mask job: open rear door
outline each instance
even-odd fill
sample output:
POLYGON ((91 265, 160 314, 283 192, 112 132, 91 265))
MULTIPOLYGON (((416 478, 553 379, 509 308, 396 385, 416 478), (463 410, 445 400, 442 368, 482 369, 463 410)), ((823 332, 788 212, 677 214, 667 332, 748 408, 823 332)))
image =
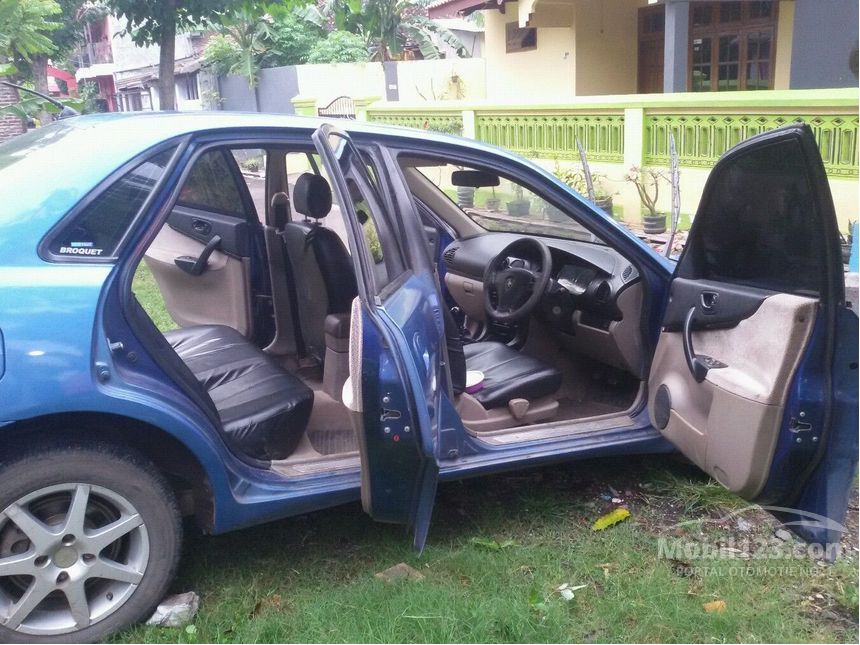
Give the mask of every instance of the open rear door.
POLYGON ((826 546, 838 543, 848 495, 857 464, 857 315, 844 305, 844 281, 835 214, 823 165, 811 129, 798 123, 750 139, 725 154, 710 175, 685 249, 676 269, 649 380, 649 406, 652 423, 687 457, 735 494, 766 506, 801 537, 826 546))
POLYGON ((438 416, 441 404, 443 330, 440 299, 432 267, 426 253, 422 230, 406 191, 361 154, 347 135, 326 124, 316 131, 313 138, 347 224, 351 252, 356 269, 359 297, 354 300, 350 320, 350 377, 344 390, 344 401, 352 411, 361 455, 361 493, 364 510, 377 520, 405 524, 413 529, 416 549, 422 550, 427 536, 438 476, 438 416))

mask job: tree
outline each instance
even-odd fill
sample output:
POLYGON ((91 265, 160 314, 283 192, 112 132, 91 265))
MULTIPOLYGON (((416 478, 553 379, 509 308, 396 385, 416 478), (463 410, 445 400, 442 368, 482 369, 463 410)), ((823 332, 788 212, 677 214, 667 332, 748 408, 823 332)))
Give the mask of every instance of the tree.
POLYGON ((156 45, 160 46, 159 67, 159 101, 162 110, 171 110, 176 109, 174 68, 175 52, 175 38, 178 31, 198 26, 210 20, 217 22, 221 17, 245 2, 233 0, 153 0, 105 0, 118 16, 126 18, 128 32, 137 45, 156 45))
POLYGON ((48 85, 47 72, 49 53, 54 60, 60 57, 64 57, 84 40, 83 24, 107 16, 107 10, 103 5, 83 0, 54 0, 61 10, 54 17, 55 26, 40 30, 51 39, 53 48, 50 52, 33 54, 30 63, 30 71, 35 89, 43 93, 48 93, 48 85))
POLYGON ((366 61, 370 58, 365 40, 361 36, 345 31, 331 31, 326 38, 317 42, 310 51, 307 57, 307 63, 325 63, 358 62, 366 61))
POLYGON ((60 6, 53 0, 0 0, 0 76, 7 76, 18 72, 16 62, 22 61, 29 63, 35 55, 51 53, 56 49, 48 33, 59 28, 60 24, 49 18, 60 12, 60 6))
POLYGON ((437 39, 453 47, 459 56, 468 56, 466 48, 456 35, 427 17, 426 10, 429 0, 326 0, 320 5, 306 9, 305 18, 323 27, 332 25, 338 29, 344 29, 362 35, 373 53, 373 60, 386 61, 401 58, 405 45, 416 44, 424 59, 437 59, 443 56, 436 43, 437 39))

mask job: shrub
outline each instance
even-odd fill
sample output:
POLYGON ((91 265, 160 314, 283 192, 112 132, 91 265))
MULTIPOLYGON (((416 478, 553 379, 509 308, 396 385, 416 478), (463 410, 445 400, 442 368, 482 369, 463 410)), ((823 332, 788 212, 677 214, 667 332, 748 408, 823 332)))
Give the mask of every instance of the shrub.
POLYGON ((370 58, 364 39, 358 35, 343 31, 331 31, 326 38, 317 42, 312 48, 307 58, 307 63, 365 62, 370 58))

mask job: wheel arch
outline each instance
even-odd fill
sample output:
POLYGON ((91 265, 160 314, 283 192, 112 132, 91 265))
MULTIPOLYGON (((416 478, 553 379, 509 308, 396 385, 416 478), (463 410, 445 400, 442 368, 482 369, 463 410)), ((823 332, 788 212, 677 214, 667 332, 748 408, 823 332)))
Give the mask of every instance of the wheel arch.
POLYGON ((189 447, 174 435, 156 425, 130 417, 106 412, 77 411, 43 415, 10 423, 0 428, 0 462, 22 450, 32 450, 34 446, 49 445, 53 442, 99 441, 122 447, 131 447, 149 459, 166 477, 174 492, 183 516, 192 516, 199 528, 205 532, 211 532, 215 519, 215 502, 211 479, 200 459, 189 447))

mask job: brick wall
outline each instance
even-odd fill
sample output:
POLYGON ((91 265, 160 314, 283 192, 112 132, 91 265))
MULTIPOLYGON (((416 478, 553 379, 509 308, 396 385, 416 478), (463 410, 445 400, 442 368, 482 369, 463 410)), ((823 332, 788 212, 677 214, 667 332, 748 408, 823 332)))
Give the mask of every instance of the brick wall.
MULTIPOLYGON (((0 115, 0 142, 2 142, 24 132, 25 127, 21 120, 11 115, 0 115)), ((18 94, 17 90, 6 85, 0 83, 0 107, 12 104, 18 102, 18 94)))

